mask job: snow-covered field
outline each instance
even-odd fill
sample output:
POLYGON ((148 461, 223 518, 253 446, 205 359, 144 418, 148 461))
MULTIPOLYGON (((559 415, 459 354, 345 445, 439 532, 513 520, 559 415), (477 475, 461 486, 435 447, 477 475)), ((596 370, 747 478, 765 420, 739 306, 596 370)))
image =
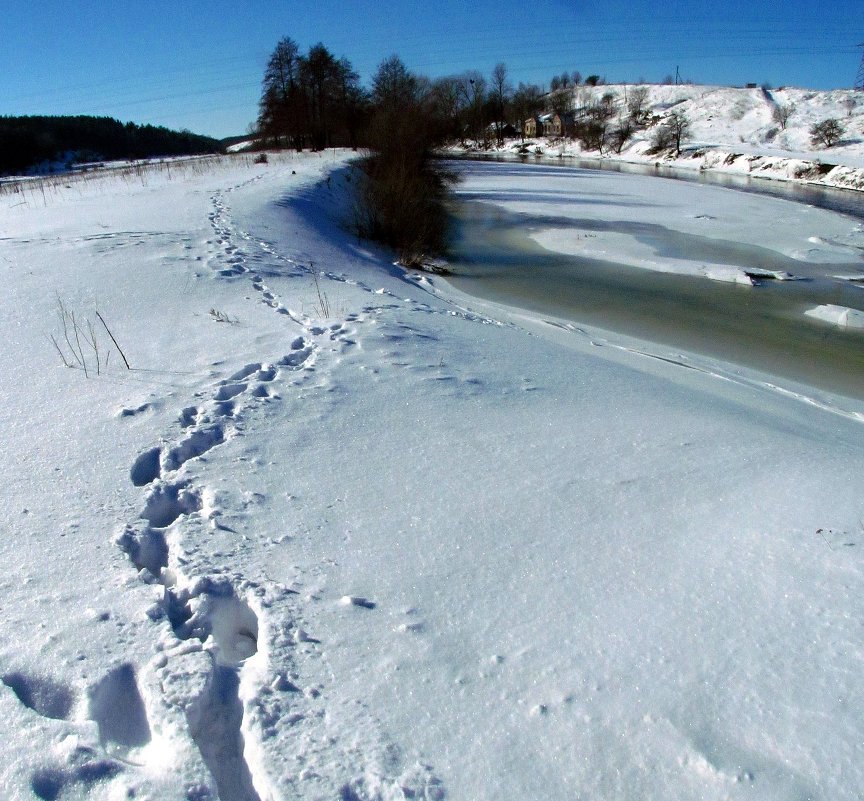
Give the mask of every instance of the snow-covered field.
POLYGON ((661 349, 458 296, 438 279, 403 273, 343 231, 331 218, 343 204, 344 155, 273 156, 268 166, 226 160, 206 173, 94 181, 40 194, 0 196, 0 266, 6 277, 2 303, 3 560, 0 712, 6 724, 0 771, 4 797, 12 799, 514 799, 856 799, 864 783, 862 666, 864 413, 810 402, 770 382, 738 379, 721 364, 687 369, 661 349))
MULTIPOLYGON (((690 123, 690 132, 683 140, 681 153, 676 159, 667 153, 660 156, 648 154, 656 128, 649 127, 636 132, 618 154, 608 147, 601 155, 605 159, 665 165, 688 170, 705 170, 779 180, 803 182, 859 190, 864 189, 864 92, 849 90, 822 91, 793 88, 767 89, 693 85, 618 84, 593 87, 581 86, 573 89, 573 106, 578 109, 599 102, 604 95, 611 93, 616 114, 610 122, 610 128, 614 128, 620 115, 626 116, 627 103, 636 89, 647 92, 646 107, 650 116, 661 122, 673 110, 684 115, 690 123), (831 118, 838 120, 845 130, 838 144, 829 148, 815 147, 811 142, 810 129, 815 124, 831 118), (774 117, 778 109, 786 110, 788 117, 783 125, 774 117)), ((600 156, 597 151, 583 151, 577 141, 541 138, 527 142, 529 153, 547 156, 600 156)), ((521 139, 508 142, 503 151, 515 152, 524 146, 521 139)))

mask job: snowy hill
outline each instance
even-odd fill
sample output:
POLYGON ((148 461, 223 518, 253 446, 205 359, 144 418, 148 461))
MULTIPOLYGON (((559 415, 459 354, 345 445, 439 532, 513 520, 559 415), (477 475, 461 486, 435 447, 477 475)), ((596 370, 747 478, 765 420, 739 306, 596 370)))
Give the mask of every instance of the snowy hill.
MULTIPOLYGON (((626 115, 627 102, 639 88, 646 90, 648 115, 656 120, 655 124, 637 132, 618 155, 607 148, 602 154, 603 158, 645 162, 661 161, 686 169, 712 169, 786 180, 801 180, 858 189, 864 188, 864 93, 848 90, 821 91, 787 88, 777 90, 690 85, 649 85, 608 85, 593 87, 580 86, 572 90, 572 103, 577 109, 599 101, 605 94, 612 94, 616 115, 609 123, 614 126, 619 115, 626 115), (691 132, 685 139, 680 156, 648 154, 655 129, 671 110, 682 112, 691 123, 691 132), (841 141, 831 148, 818 148, 811 144, 810 129, 814 124, 830 118, 838 119, 845 129, 841 141), (790 110, 784 127, 774 117, 778 107, 790 110)), ((551 155, 602 155, 594 151, 584 151, 576 141, 541 139, 531 143, 531 151, 551 155)), ((517 150, 522 142, 510 142, 507 149, 517 150)))

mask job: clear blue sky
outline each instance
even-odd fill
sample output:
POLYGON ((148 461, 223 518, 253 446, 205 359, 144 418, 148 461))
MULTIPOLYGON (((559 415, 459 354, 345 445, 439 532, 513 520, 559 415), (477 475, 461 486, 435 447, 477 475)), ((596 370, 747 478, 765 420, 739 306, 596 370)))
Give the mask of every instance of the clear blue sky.
POLYGON ((112 0, 2 0, 0 11, 0 114, 96 114, 190 130, 219 137, 243 133, 256 116, 262 74, 268 56, 281 36, 291 36, 303 51, 320 40, 338 57, 347 56, 366 84, 380 60, 396 52, 411 69, 435 77, 475 68, 487 75, 498 61, 506 63, 511 81, 544 84, 561 71, 601 74, 610 82, 660 81, 680 67, 681 76, 699 83, 740 84, 751 82, 819 88, 851 88, 857 74, 864 35, 862 0, 759 2, 736 0, 647 1, 521 0, 439 0, 392 2, 385 0, 231 0, 112 0))

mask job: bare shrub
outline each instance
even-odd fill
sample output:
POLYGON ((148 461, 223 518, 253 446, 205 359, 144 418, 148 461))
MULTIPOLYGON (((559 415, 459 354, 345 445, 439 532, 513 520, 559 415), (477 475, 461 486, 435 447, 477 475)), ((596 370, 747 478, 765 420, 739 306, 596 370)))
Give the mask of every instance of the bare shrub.
POLYGON ((838 144, 845 132, 844 126, 835 118, 829 118, 811 126, 809 131, 811 144, 816 147, 823 146, 821 147, 829 148, 838 144))
POLYGON ((49 339, 66 367, 82 369, 88 378, 94 370, 97 376, 108 366, 111 353, 111 344, 117 350, 127 369, 131 369, 125 355, 103 317, 98 310, 94 310, 94 316, 100 325, 94 325, 92 318, 78 314, 67 306, 58 295, 56 302, 56 314, 58 326, 58 332, 49 335, 49 339), (110 345, 100 341, 99 330, 104 330, 110 340, 110 345))
POLYGON ((651 147, 647 152, 652 155, 674 148, 676 157, 680 152, 682 142, 690 133, 690 121, 682 112, 672 111, 667 116, 663 123, 657 128, 652 139, 651 147))
POLYGON ((617 126, 613 129, 609 137, 609 144, 616 153, 620 154, 624 146, 632 137, 635 130, 635 126, 631 117, 622 117, 619 121, 617 126))
POLYGON ((601 152, 606 142, 608 123, 604 120, 593 118, 579 120, 575 126, 575 136, 584 150, 596 150, 601 152))
POLYGON ((787 104, 778 104, 774 106, 772 113, 772 119, 780 125, 781 129, 785 130, 789 119, 796 109, 796 106, 792 103, 787 104))
POLYGON ((648 88, 644 86, 638 86, 633 88, 628 97, 627 102, 627 108, 629 119, 634 126, 643 126, 647 123, 649 114, 648 97, 649 95, 648 88))
POLYGON ((236 318, 232 319, 228 314, 215 308, 211 308, 208 313, 215 322, 226 323, 230 323, 228 324, 239 322, 236 318))

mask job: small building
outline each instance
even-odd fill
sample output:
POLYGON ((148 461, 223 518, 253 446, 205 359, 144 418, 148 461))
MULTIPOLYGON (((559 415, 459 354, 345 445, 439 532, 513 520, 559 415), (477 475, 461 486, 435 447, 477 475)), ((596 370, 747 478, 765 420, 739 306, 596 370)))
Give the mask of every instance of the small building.
POLYGON ((574 114, 570 113, 559 114, 557 113, 549 113, 540 117, 540 121, 542 125, 543 135, 549 137, 553 137, 572 136, 574 132, 575 122, 574 114))
POLYGON ((547 113, 540 116, 538 120, 540 130, 543 136, 549 137, 553 136, 560 135, 560 122, 557 128, 559 132, 555 133, 556 129, 555 120, 556 115, 552 113, 547 113))
POLYGON ((518 132, 512 124, 505 122, 504 123, 494 122, 487 126, 487 131, 488 135, 500 140, 503 139, 512 138, 518 135, 518 132))
POLYGON ((573 136, 575 131, 575 116, 571 113, 558 114, 550 112, 537 116, 527 118, 523 124, 523 131, 526 138, 541 136, 553 138, 565 136, 573 136))

